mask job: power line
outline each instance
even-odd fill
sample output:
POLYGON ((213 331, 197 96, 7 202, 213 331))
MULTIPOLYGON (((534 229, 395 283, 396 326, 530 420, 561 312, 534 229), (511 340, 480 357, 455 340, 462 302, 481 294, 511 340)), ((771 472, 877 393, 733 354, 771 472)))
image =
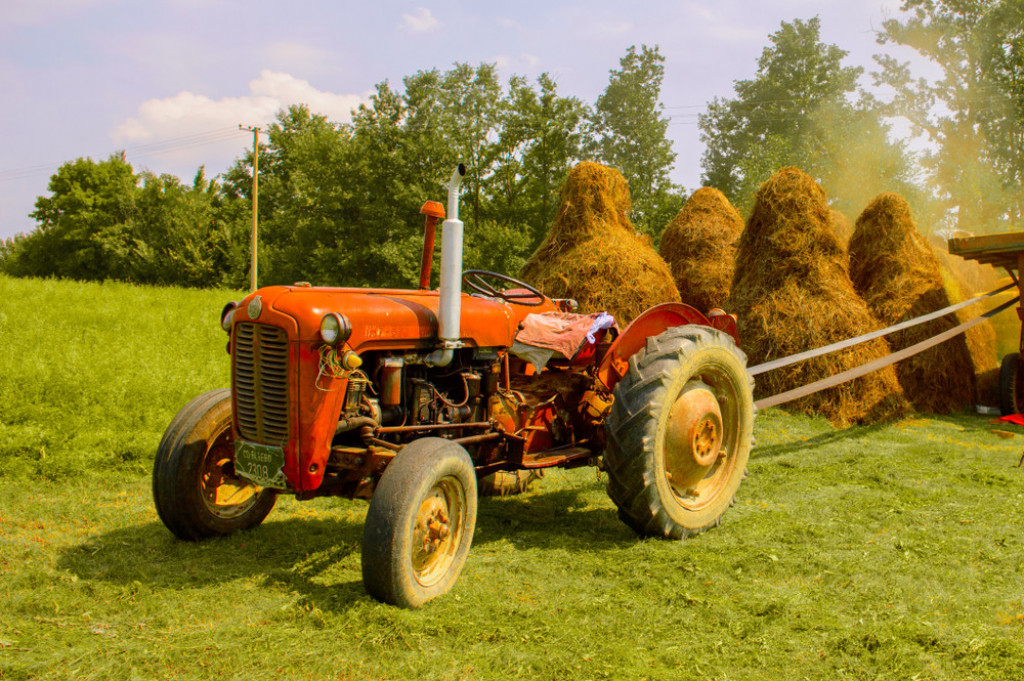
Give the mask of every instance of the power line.
MULTIPOLYGON (((147 158, 210 145, 238 137, 238 128, 220 128, 150 143, 137 145, 123 149, 125 154, 138 158, 147 158)), ((0 182, 23 179, 53 174, 59 167, 68 161, 56 162, 0 171, 0 182)))

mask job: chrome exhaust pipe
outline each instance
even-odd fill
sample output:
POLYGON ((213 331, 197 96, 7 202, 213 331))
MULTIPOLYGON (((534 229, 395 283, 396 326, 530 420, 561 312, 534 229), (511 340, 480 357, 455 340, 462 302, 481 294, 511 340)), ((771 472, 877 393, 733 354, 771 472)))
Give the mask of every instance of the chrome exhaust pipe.
POLYGON ((442 225, 442 244, 438 315, 438 332, 441 348, 429 354, 426 361, 432 366, 446 366, 451 362, 454 348, 461 347, 461 289, 464 229, 464 223, 458 219, 458 196, 462 180, 466 172, 465 165, 460 163, 453 172, 447 185, 448 195, 447 217, 442 225))

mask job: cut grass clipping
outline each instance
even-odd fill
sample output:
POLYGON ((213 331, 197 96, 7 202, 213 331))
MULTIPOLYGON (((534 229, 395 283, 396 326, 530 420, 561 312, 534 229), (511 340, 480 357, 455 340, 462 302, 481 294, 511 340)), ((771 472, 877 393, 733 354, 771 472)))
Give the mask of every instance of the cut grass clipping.
MULTIPOLYGON (((850 274, 855 287, 882 325, 889 326, 946 307, 959 300, 959 292, 954 296, 947 290, 940 262, 918 231, 907 202, 896 193, 884 193, 875 198, 859 216, 849 248, 850 274)), ((994 367, 994 332, 987 347, 975 334, 975 346, 970 348, 964 333, 896 364, 897 375, 907 397, 915 409, 922 412, 949 413, 970 408, 975 404, 977 390, 976 367, 988 362, 994 367), (975 359, 973 353, 987 356, 975 359)), ((902 349, 955 327, 961 321, 954 315, 949 315, 891 334, 888 338, 893 349, 902 349)))
POLYGON ((659 253, 669 266, 682 301, 706 313, 709 309, 726 307, 735 264, 736 242, 743 228, 743 221, 739 213, 719 190, 709 187, 702 187, 695 192, 669 224, 661 238, 659 253))
POLYGON ((546 238, 523 268, 521 278, 554 298, 571 298, 579 302, 579 313, 609 312, 623 327, 642 312, 656 304, 681 300, 668 267, 646 239, 637 234, 627 216, 631 206, 627 182, 617 170, 593 162, 582 162, 572 169, 562 189, 558 213, 546 238))
MULTIPOLYGON (((830 212, 823 189, 801 170, 789 166, 778 171, 758 189, 752 213, 741 237, 729 311, 738 315, 740 336, 751 366, 861 335, 881 328, 854 289, 848 273, 846 255, 832 230, 830 212)), ((789 403, 786 408, 826 417, 835 424, 872 423, 904 414, 909 409, 892 366, 789 403)), ((878 339, 757 376, 757 397, 770 396, 823 379, 889 354, 889 348, 884 339, 878 339)))

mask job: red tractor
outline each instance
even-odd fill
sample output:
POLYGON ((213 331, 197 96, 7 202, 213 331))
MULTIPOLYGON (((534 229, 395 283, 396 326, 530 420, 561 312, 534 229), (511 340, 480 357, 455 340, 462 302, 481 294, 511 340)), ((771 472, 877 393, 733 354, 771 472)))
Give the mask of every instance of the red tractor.
POLYGON ((572 314, 573 301, 551 299, 526 283, 492 272, 462 269, 462 224, 458 219, 458 191, 465 169, 460 164, 448 186, 448 219, 443 221, 440 290, 429 290, 435 225, 445 216, 440 203, 428 202, 420 287, 414 290, 322 288, 303 283, 261 288, 221 313, 232 363, 232 388, 204 393, 185 406, 170 424, 158 448, 153 479, 155 504, 161 520, 178 538, 195 541, 259 526, 281 493, 305 499, 326 495, 370 498, 362 548, 363 581, 371 595, 387 603, 413 608, 449 590, 458 578, 470 548, 477 515, 478 480, 493 480, 493 474, 521 476, 549 467, 600 466, 608 475, 608 492, 624 522, 642 536, 682 538, 717 525, 743 479, 752 441, 753 384, 738 346, 735 318, 716 309, 707 316, 682 303, 653 306, 618 334, 593 316, 572 314))

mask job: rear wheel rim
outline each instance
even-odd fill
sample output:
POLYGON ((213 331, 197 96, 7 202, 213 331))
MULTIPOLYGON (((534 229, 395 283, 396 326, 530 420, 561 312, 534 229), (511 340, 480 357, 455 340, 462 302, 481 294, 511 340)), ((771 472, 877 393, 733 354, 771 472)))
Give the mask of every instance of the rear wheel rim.
POLYGON ((697 410, 686 421, 685 435, 680 437, 678 428, 674 429, 667 423, 663 439, 663 465, 665 477, 674 500, 682 509, 692 512, 701 511, 716 503, 733 485, 737 457, 733 454, 739 451, 741 423, 739 387, 735 384, 727 367, 709 364, 697 371, 686 383, 673 404, 672 412, 685 411, 689 406, 697 410), (678 451, 682 447, 691 451, 678 451))
POLYGON ((208 441, 208 448, 201 467, 199 483, 200 495, 207 510, 213 515, 221 519, 232 519, 244 515, 256 505, 262 488, 234 475, 233 450, 231 445, 229 427, 226 425, 208 441))

